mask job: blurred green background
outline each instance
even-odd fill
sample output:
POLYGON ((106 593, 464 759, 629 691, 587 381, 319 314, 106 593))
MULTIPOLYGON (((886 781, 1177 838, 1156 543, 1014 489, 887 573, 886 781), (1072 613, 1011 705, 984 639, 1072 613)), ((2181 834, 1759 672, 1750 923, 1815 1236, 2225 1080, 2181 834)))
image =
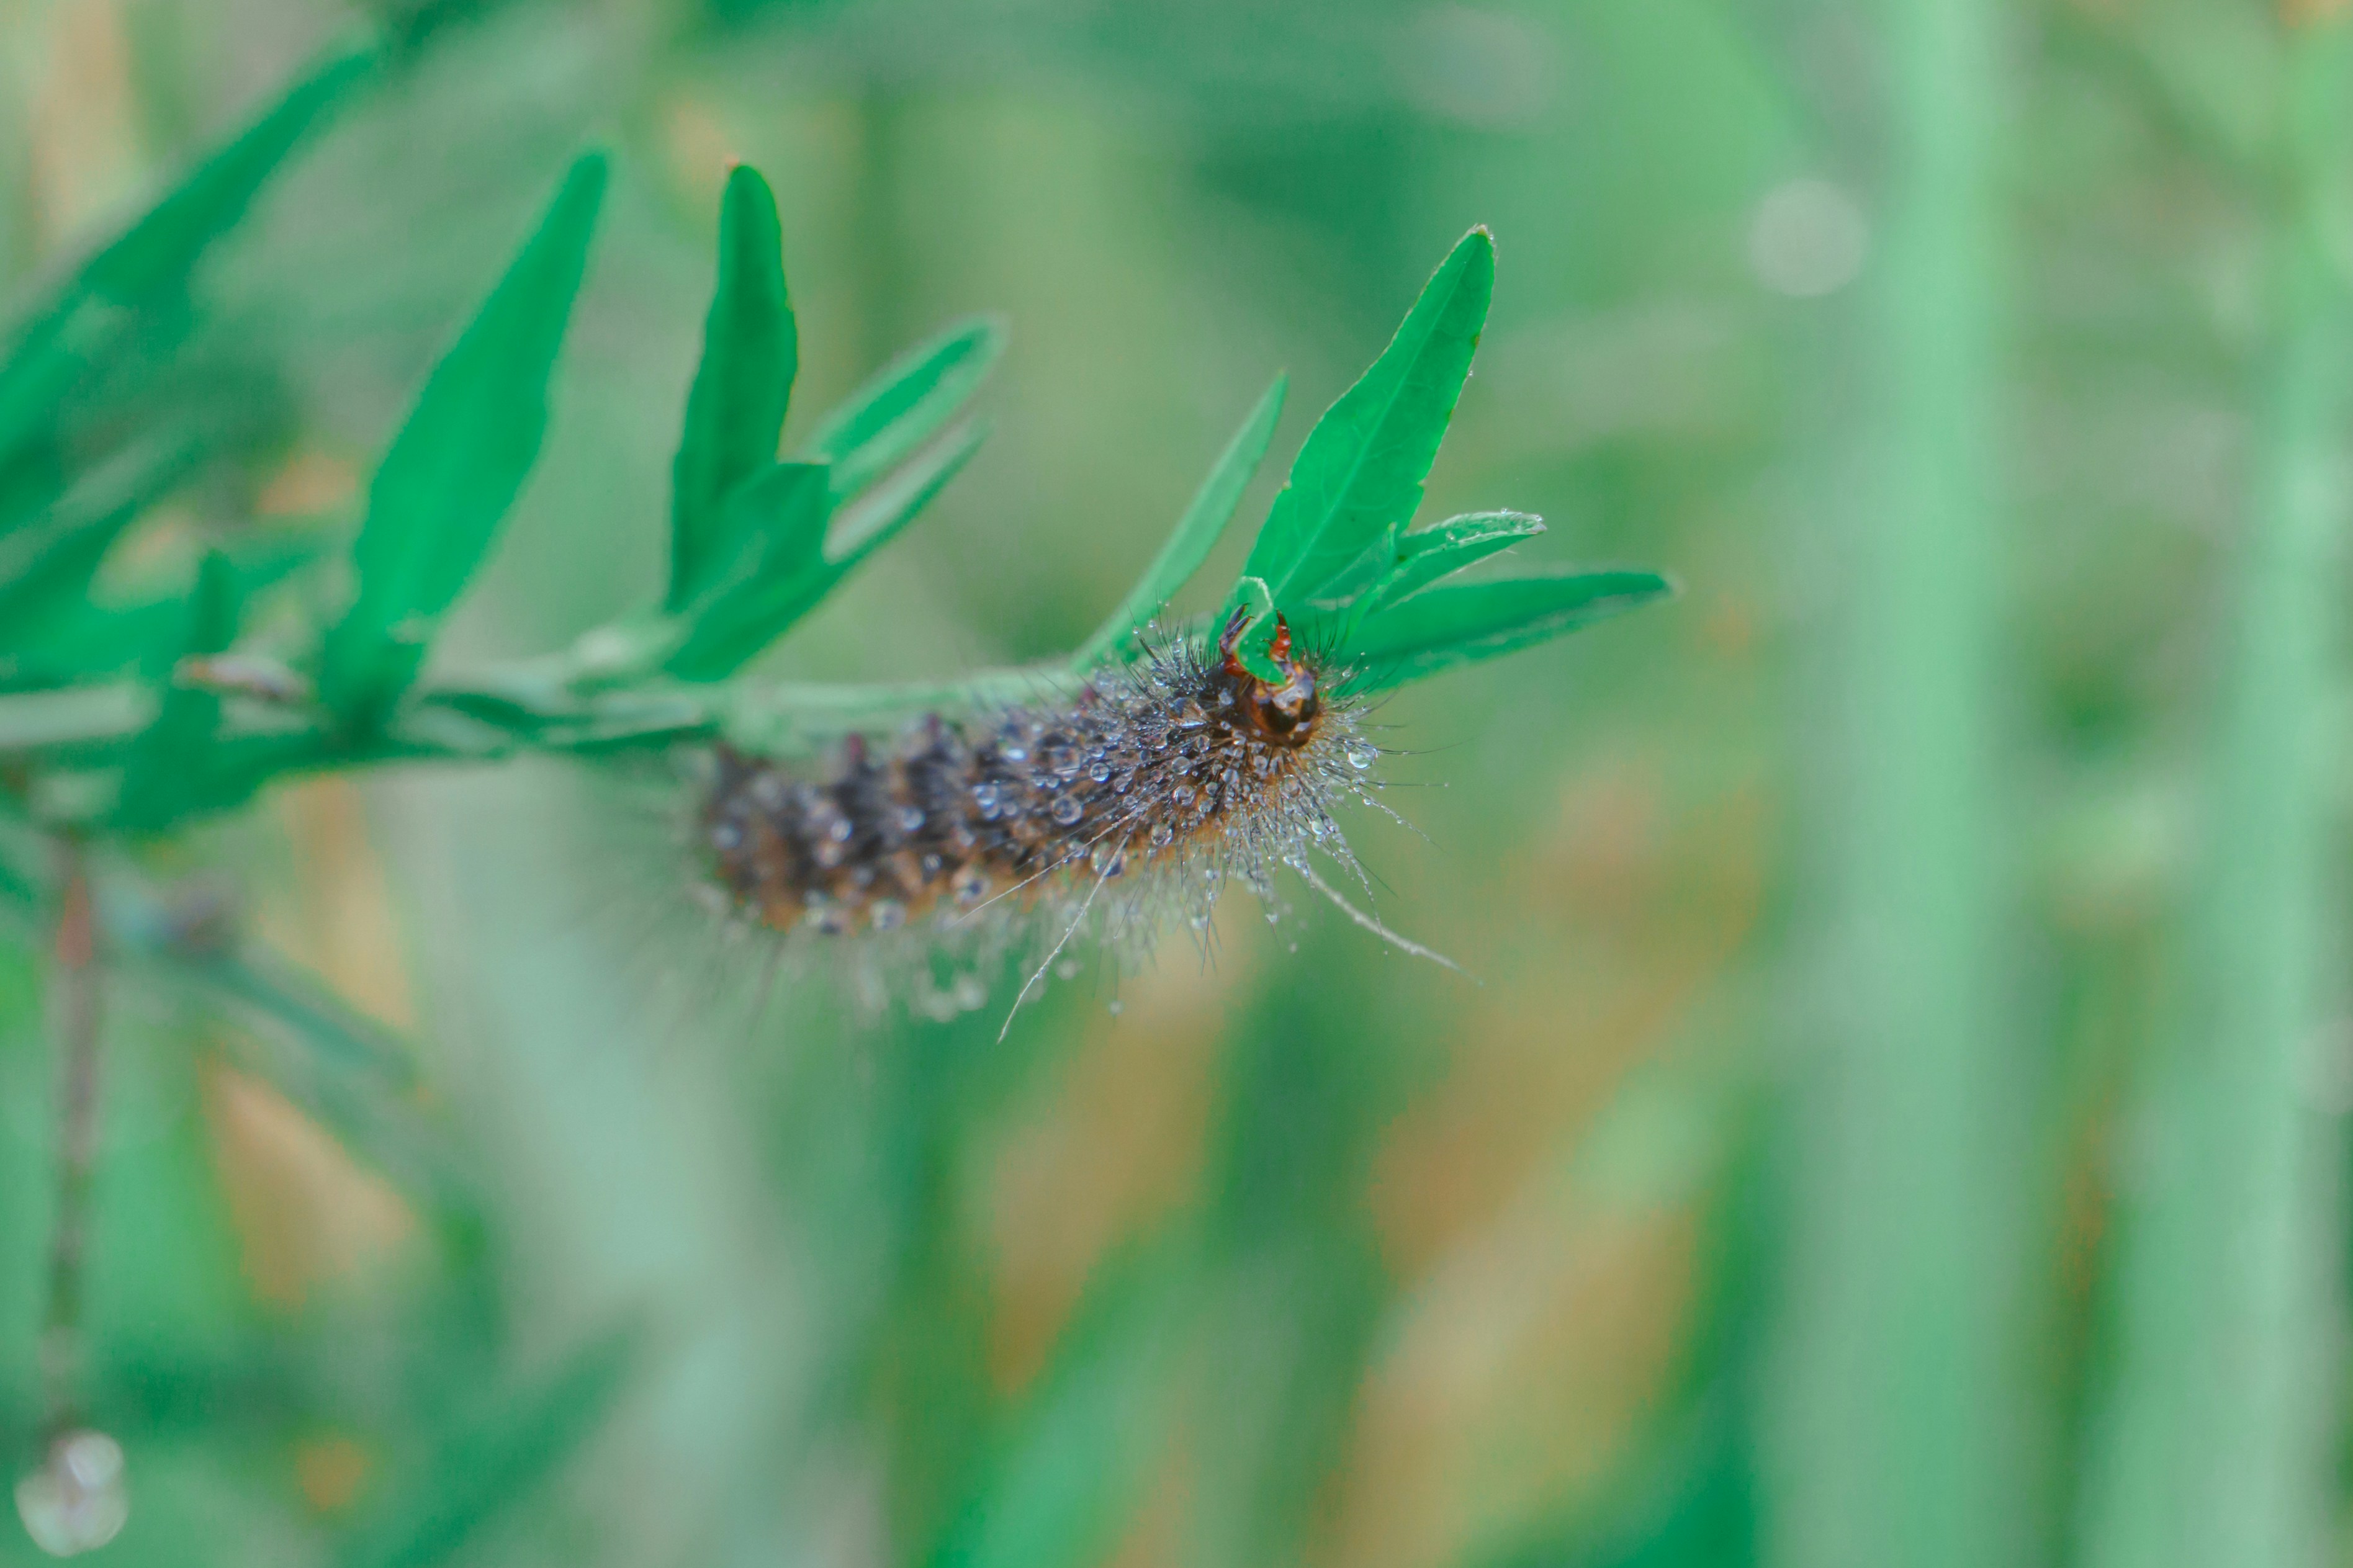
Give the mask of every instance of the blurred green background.
MULTIPOLYGON (((409 58, 323 131, 206 265, 199 325, 162 395, 219 424, 229 456, 164 502, 109 571, 185 572, 199 539, 349 529, 359 487, 407 401, 586 141, 617 157, 541 466, 448 645, 456 656, 533 653, 631 605, 659 576, 670 451, 707 298, 720 184, 739 159, 775 183, 802 340, 802 423, 907 343, 974 310, 1010 322, 988 447, 927 515, 770 658, 779 679, 936 677, 1068 649, 1119 599, 1272 370, 1294 376, 1279 457, 1378 349, 1433 262, 1474 222, 1497 236, 1497 302, 1424 516, 1508 505, 1551 521, 1527 557, 1661 566, 1681 601, 1395 698, 1394 823, 1351 826, 1391 924, 1465 963, 1473 985, 1305 906, 1275 925, 1231 898, 1206 951, 1176 932, 1140 974, 1093 963, 1014 1023, 865 1024, 818 969, 784 974, 684 913, 674 798, 659 778, 545 761, 306 782, 150 858, 158 878, 222 876, 274 946, 415 1043, 468 1203, 330 1135, 241 1058, 231 1023, 166 988, 113 984, 90 1294, 90 1415, 126 1448, 132 1509, 111 1563, 1156 1564, 2309 1565, 2348 1554, 2338 1126, 2353 1098, 2336 866, 2349 796, 2335 610, 2347 501, 2349 68, 2332 0, 519 0, 399 12, 409 58)), ((88 247, 358 16, 325 0, 0 0, 0 271, 17 296, 88 247)), ((16 1472, 36 1465, 51 1090, 38 933, 0 945, 0 1431, 16 1472)), ((1234 538, 1183 607, 1206 608, 1247 542, 1234 538)))

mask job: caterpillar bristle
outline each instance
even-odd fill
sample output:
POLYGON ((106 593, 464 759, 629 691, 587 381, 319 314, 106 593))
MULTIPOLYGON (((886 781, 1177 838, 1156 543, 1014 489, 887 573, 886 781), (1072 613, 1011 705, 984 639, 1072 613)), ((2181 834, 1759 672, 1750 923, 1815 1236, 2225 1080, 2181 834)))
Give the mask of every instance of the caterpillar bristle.
POLYGON ((1201 927, 1222 883, 1234 879, 1270 898, 1274 870, 1318 848, 1354 868, 1332 808, 1345 798, 1369 798, 1365 772, 1379 751, 1362 733, 1363 704, 1345 695, 1345 679, 1279 625, 1268 653, 1282 679, 1257 677, 1237 657, 1238 617, 1210 647, 1176 637, 1069 692, 976 716, 927 715, 889 741, 854 734, 815 762, 774 760, 720 746, 696 824, 712 884, 739 915, 771 929, 832 938, 909 929, 948 942, 1016 924, 1054 931, 1052 957, 1089 917, 1113 939, 1142 935, 1170 901, 1201 927))

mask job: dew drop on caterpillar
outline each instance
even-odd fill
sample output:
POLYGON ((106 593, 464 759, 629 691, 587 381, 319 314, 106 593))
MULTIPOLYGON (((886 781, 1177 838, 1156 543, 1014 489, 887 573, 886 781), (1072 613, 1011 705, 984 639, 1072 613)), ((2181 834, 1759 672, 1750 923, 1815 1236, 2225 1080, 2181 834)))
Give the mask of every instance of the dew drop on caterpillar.
MULTIPOLYGON (((1353 873, 1356 866, 1333 808, 1347 799, 1370 802, 1377 747, 1364 732, 1365 702, 1347 694, 1345 678, 1278 621, 1266 654, 1280 680, 1253 674, 1238 652, 1244 617, 1238 612, 1209 648, 1183 637, 1148 647, 1138 662, 1107 670, 1073 693, 963 719, 930 714, 889 740, 853 734, 816 762, 786 762, 721 746, 694 823, 704 870, 723 903, 744 920, 803 941, 913 940, 987 958, 1053 932, 1018 1006, 1081 926, 1092 923, 1113 946, 1141 943, 1168 905, 1202 928, 1222 885, 1237 880, 1272 906, 1276 870, 1288 866, 1370 928, 1397 940, 1314 874, 1306 857, 1317 849, 1353 873)), ((969 985, 950 996, 956 1009, 979 1001, 969 985)))

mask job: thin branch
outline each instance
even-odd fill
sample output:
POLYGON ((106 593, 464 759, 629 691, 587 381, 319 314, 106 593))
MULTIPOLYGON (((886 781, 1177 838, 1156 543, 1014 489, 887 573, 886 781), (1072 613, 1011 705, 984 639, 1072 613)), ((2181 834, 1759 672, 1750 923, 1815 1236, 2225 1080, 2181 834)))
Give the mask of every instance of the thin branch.
POLYGON ((58 898, 51 956, 58 1082, 55 1157, 56 1206, 52 1227, 41 1356, 47 1428, 55 1436, 78 1424, 90 1199, 99 1134, 101 974, 95 909, 83 845, 67 835, 56 839, 58 898))

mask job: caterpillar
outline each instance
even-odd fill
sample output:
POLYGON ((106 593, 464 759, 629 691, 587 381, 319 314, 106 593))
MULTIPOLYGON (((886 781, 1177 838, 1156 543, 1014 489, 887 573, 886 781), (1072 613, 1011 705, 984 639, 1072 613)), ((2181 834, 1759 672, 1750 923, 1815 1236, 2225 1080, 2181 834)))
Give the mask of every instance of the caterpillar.
POLYGON ((1366 700, 1350 693, 1345 676, 1278 618, 1266 651, 1278 680, 1254 674, 1237 652, 1246 616, 1237 611, 1208 647, 1183 637, 1146 645, 1137 662, 1111 668, 1069 695, 966 720, 928 713, 889 742, 854 733, 814 766, 719 748, 696 825, 712 878, 733 912, 770 930, 838 937, 928 926, 934 937, 1031 915, 1061 931, 1048 963, 1090 917, 1113 940, 1140 934, 1170 901, 1203 927, 1222 886, 1238 881, 1274 908, 1273 876, 1287 866, 1375 930, 1401 942, 1340 898, 1307 862, 1311 848, 1356 869, 1334 807, 1350 800, 1372 803, 1378 748, 1365 732, 1366 700))

